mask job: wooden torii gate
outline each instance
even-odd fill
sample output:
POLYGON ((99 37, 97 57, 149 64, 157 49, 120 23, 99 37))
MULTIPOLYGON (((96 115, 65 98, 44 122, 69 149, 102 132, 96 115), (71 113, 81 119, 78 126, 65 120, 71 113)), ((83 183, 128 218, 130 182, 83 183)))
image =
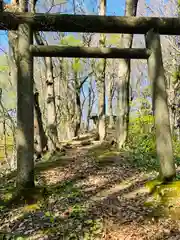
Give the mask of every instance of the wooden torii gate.
POLYGON ((46 14, 40 13, 34 14, 25 12, 25 9, 21 9, 21 12, 14 13, 8 12, 0 12, 0 30, 18 30, 19 34, 18 43, 19 58, 18 63, 17 103, 17 171, 18 169, 17 184, 20 187, 32 187, 34 184, 34 178, 32 173, 34 170, 34 163, 33 159, 34 149, 34 139, 33 86, 33 57, 39 56, 60 57, 99 58, 115 58, 138 59, 148 59, 149 76, 156 93, 156 97, 153 96, 153 102, 155 118, 157 154, 160 159, 160 163, 165 165, 166 173, 167 177, 175 172, 173 160, 172 142, 165 141, 171 135, 168 114, 167 96, 166 92, 164 72, 161 53, 160 34, 169 35, 180 35, 180 18, 166 18, 144 17, 123 17, 105 16, 83 15, 51 14, 46 14), (134 49, 102 48, 76 47, 44 46, 33 45, 33 31, 49 31, 72 32, 114 33, 144 34, 146 39, 146 49, 142 49, 138 48, 134 49), (167 152, 162 154, 162 150, 167 152))

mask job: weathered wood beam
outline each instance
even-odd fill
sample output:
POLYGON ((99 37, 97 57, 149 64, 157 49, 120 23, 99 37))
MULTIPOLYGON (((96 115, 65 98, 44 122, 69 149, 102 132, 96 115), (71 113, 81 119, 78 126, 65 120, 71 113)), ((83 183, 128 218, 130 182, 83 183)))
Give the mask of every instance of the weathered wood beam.
POLYGON ((67 57, 88 58, 116 58, 137 59, 148 59, 151 53, 150 50, 141 48, 132 49, 106 48, 86 47, 74 47, 70 46, 66 47, 52 45, 50 46, 30 45, 30 50, 33 55, 33 56, 46 57, 44 56, 51 57, 67 57))
POLYGON ((16 139, 17 145, 17 178, 16 185, 19 190, 25 188, 29 188, 34 187, 34 173, 33 175, 34 167, 34 108, 33 77, 33 60, 32 55, 29 49, 29 45, 33 43, 33 36, 31 28, 28 24, 20 24, 18 30, 18 67, 17 72, 18 70, 17 93, 17 135, 16 139))
POLYGON ((124 33, 141 34, 145 34, 152 28, 159 31, 160 34, 169 35, 180 35, 180 18, 169 18, 147 17, 140 17, 110 16, 82 15, 55 14, 50 14, 38 13, 34 14, 30 13, 18 13, 2 12, 0 15, 0 30, 16 30, 19 23, 27 23, 31 24, 34 31, 50 31, 73 32, 88 32, 111 33, 124 33))

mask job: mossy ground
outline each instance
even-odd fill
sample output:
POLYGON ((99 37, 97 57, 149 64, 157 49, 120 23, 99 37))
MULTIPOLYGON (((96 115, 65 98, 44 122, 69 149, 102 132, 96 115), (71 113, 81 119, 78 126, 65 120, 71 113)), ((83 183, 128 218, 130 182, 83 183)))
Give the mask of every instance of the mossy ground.
POLYGON ((157 212, 157 208, 159 209, 158 213, 163 215, 170 216, 173 218, 180 219, 180 182, 179 180, 175 180, 169 183, 165 184, 158 179, 156 179, 146 183, 146 187, 147 187, 151 195, 148 200, 144 203, 148 206, 154 206, 157 212))

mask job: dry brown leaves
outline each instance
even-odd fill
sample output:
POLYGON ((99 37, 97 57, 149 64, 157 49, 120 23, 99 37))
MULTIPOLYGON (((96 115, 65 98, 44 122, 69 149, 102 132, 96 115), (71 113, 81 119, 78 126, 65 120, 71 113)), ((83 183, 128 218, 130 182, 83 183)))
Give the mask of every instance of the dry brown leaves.
MULTIPOLYGON (((24 213, 23 206, 3 213, 3 217, 0 221, 0 230, 8 231, 15 234, 26 234, 27 239, 85 239, 139 240, 156 240, 161 239, 180 240, 180 221, 165 218, 153 217, 153 209, 143 206, 147 196, 147 193, 143 187, 148 178, 148 174, 133 168, 126 164, 124 159, 119 156, 114 156, 112 161, 107 162, 107 164, 101 165, 91 156, 87 155, 89 148, 84 146, 80 147, 78 146, 68 150, 66 155, 67 159, 67 164, 59 164, 39 173, 37 177, 39 184, 42 183, 53 187, 59 184, 65 183, 66 191, 55 195, 53 192, 48 198, 44 208, 36 209, 25 216, 23 216, 24 213), (103 223, 101 234, 96 237, 83 238, 81 233, 85 227, 85 221, 87 217, 93 219, 101 219, 103 223), (74 205, 85 206, 85 213, 79 212, 78 219, 72 216, 74 213, 74 205), (72 231, 76 231, 76 238, 70 238, 72 231), (66 186, 67 181, 71 182, 70 187, 66 186), (72 230, 74 225, 76 229, 72 230)), ((81 210, 76 209, 76 213, 81 210)))

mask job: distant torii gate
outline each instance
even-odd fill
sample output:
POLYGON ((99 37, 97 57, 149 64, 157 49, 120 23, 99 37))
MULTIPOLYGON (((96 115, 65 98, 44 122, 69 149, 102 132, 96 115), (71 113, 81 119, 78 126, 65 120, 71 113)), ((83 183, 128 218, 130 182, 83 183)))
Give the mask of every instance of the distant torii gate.
POLYGON ((167 96, 166 92, 164 72, 159 34, 170 35, 180 35, 180 18, 166 18, 144 17, 121 17, 105 16, 83 15, 51 14, 36 13, 38 14, 25 13, 25 8, 22 12, 13 13, 9 12, 0 12, 0 30, 18 30, 19 34, 18 46, 19 52, 18 68, 17 109, 17 165, 18 173, 17 182, 20 187, 31 187, 34 183, 33 175, 34 165, 33 159, 34 149, 34 116, 33 109, 34 105, 33 98, 33 68, 32 59, 34 56, 65 57, 100 58, 115 58, 138 59, 148 59, 149 76, 156 93, 156 98, 153 97, 153 104, 155 111, 155 120, 157 144, 157 154, 163 164, 169 163, 166 167, 171 172, 174 170, 172 144, 171 142, 166 143, 166 138, 171 135, 168 114, 167 96), (138 49, 99 48, 79 47, 41 46, 33 45, 33 31, 50 31, 73 32, 113 33, 146 34, 146 49, 138 49), (165 154, 161 153, 165 150, 165 154))

